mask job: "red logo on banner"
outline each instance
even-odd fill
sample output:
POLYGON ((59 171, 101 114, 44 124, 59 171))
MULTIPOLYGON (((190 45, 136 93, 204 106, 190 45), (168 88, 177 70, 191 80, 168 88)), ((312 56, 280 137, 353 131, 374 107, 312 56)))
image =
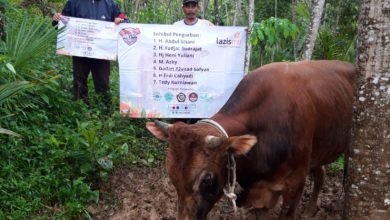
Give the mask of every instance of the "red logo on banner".
POLYGON ((139 35, 141 33, 139 29, 140 28, 123 28, 119 33, 124 41, 124 42, 130 46, 136 42, 137 40, 137 35, 139 35))
POLYGON ((198 99, 198 94, 194 92, 193 92, 189 94, 189 100, 192 102, 196 102, 198 99))

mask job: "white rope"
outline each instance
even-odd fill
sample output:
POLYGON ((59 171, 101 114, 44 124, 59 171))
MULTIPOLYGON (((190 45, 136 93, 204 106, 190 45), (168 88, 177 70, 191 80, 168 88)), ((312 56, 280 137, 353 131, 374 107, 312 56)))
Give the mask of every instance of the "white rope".
POLYGON ((218 130, 227 138, 229 137, 226 131, 225 130, 220 124, 213 120, 209 119, 203 119, 197 122, 200 123, 204 123, 208 124, 212 126, 218 130))
POLYGON ((234 191, 235 191, 236 175, 236 165, 233 153, 229 152, 228 153, 228 162, 227 166, 228 172, 228 182, 223 190, 224 194, 231 200, 235 214, 237 212, 237 208, 236 203, 237 196, 234 191))

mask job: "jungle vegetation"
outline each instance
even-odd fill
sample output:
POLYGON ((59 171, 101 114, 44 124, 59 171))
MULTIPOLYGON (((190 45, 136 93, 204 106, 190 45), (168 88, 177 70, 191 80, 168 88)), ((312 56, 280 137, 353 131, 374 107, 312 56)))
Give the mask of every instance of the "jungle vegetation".
MULTIPOLYGON (((99 183, 106 181, 113 169, 123 166, 155 166, 163 160, 165 148, 145 131, 144 124, 147 119, 134 119, 124 118, 119 114, 118 69, 114 67, 111 74, 112 107, 106 108, 99 97, 92 92, 90 105, 72 99, 72 76, 71 61, 69 57, 55 55, 56 36, 60 30, 51 27, 51 15, 63 7, 65 0, 0 0, 0 173, 0 219, 25 219, 26 215, 33 219, 68 219, 91 218, 86 209, 88 203, 99 201, 99 183)), ((275 61, 292 61, 302 59, 304 41, 310 21, 311 0, 257 0, 254 6, 254 21, 249 38, 252 46, 250 69, 275 61)), ((312 59, 336 59, 354 62, 355 58, 358 8, 358 0, 328 0, 325 6, 312 59)), ((182 18, 181 7, 181 0, 117 0, 118 3, 133 23, 170 24, 182 18)), ((229 26, 235 25, 248 26, 248 1, 220 0, 203 0, 201 16, 218 25, 229 26)), ((338 173, 343 166, 339 160, 332 168, 338 173)))

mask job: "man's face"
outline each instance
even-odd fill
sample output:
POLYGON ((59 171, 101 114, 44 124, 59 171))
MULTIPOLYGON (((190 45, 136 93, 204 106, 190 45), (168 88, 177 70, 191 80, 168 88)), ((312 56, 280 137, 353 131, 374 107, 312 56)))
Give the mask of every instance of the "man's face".
POLYGON ((183 11, 185 15, 186 18, 191 20, 196 18, 199 8, 198 9, 198 4, 196 3, 188 3, 184 5, 183 6, 183 11))

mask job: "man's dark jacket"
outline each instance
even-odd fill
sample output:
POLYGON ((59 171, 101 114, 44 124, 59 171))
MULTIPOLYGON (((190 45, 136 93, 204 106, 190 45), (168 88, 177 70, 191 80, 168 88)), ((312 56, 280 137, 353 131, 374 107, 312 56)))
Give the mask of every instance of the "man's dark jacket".
POLYGON ((115 18, 124 16, 121 12, 117 4, 112 0, 68 0, 64 7, 63 12, 62 10, 62 15, 67 16, 73 17, 90 19, 106 21, 114 21, 115 18))

